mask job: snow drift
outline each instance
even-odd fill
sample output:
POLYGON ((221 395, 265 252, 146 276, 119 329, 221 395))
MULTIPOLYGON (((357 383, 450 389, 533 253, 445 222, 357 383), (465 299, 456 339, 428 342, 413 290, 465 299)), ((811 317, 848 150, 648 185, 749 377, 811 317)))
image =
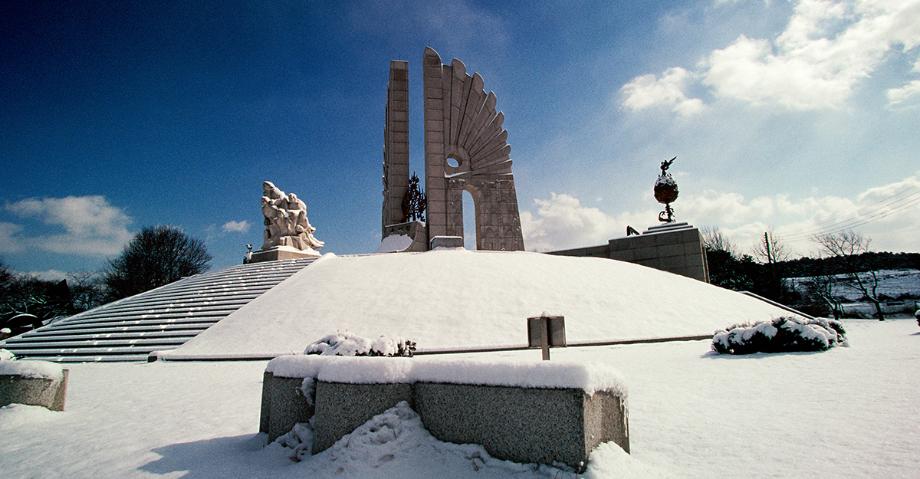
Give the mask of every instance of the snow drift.
POLYGON ((346 257, 327 255, 257 298, 163 358, 184 359, 216 357, 267 357, 302 352, 307 345, 335 330, 372 338, 384 334, 416 340, 419 352, 456 349, 527 346, 526 318, 546 312, 565 316, 567 343, 712 334, 726 324, 768 320, 788 312, 744 295, 681 276, 615 260, 554 256, 538 253, 447 250, 414 254, 387 254, 346 257))

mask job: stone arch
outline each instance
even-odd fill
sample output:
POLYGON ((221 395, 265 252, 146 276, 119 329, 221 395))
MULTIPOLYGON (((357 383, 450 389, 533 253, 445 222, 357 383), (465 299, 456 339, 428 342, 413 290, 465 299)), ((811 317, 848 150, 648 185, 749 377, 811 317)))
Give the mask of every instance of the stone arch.
POLYGON ((477 248, 485 250, 524 250, 510 155, 511 147, 507 144, 508 133, 503 127, 504 115, 496 110, 496 97, 493 92, 485 93, 483 77, 477 73, 468 76, 464 63, 454 58, 449 66, 441 63, 441 57, 432 48, 426 48, 424 58, 426 184, 429 210, 428 219, 429 240, 436 236, 463 236, 462 190, 470 191, 476 205, 477 248), (458 161, 457 167, 449 165, 449 158, 458 161))

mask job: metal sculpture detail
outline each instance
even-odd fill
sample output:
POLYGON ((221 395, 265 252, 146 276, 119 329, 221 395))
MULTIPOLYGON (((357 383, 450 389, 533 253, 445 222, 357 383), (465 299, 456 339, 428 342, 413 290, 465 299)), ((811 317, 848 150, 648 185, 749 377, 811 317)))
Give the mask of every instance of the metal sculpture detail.
POLYGON ((669 223, 674 222, 674 209, 670 206, 678 197, 679 193, 677 184, 671 175, 668 170, 677 157, 676 156, 669 160, 662 161, 660 165, 661 172, 656 181, 654 187, 654 196, 658 202, 665 205, 665 209, 659 213, 658 218, 659 222, 669 223))
POLYGON ((424 213, 427 206, 427 202, 425 194, 419 186, 420 179, 414 171, 409 181, 409 188, 403 200, 402 207, 402 211, 406 221, 424 221, 425 218, 424 213))

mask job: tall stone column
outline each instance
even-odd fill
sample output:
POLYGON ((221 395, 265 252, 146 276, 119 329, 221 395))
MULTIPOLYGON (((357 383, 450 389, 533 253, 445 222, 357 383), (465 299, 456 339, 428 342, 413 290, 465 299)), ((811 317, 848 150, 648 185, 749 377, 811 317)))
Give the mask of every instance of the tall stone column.
POLYGON ((444 145, 444 103, 446 99, 442 82, 443 70, 440 56, 432 48, 426 48, 423 61, 424 67, 423 78, 425 99, 424 103, 424 129, 426 192, 428 203, 428 230, 429 240, 434 237, 448 235, 446 218, 447 210, 447 185, 444 173, 444 167, 446 160, 444 145))
POLYGON ((387 96, 383 170, 383 196, 382 227, 407 221, 401 206, 408 190, 409 180, 409 136, 408 61, 391 61, 387 91, 387 96))

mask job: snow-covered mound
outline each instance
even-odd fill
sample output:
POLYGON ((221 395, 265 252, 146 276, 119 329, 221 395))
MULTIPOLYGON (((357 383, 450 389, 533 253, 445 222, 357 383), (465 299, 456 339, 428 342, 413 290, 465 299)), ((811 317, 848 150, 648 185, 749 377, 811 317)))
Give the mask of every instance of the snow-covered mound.
POLYGON ((420 351, 519 346, 527 345, 526 318, 544 313, 564 315, 567 343, 712 334, 726 324, 767 320, 789 313, 747 296, 680 276, 633 264, 606 259, 565 257, 526 252, 478 252, 459 250, 444 250, 415 254, 389 254, 349 257, 324 256, 169 354, 165 358, 224 357, 262 357, 302 352, 308 344, 331 331, 348 331, 359 336, 376 337, 382 334, 415 340, 420 351))

